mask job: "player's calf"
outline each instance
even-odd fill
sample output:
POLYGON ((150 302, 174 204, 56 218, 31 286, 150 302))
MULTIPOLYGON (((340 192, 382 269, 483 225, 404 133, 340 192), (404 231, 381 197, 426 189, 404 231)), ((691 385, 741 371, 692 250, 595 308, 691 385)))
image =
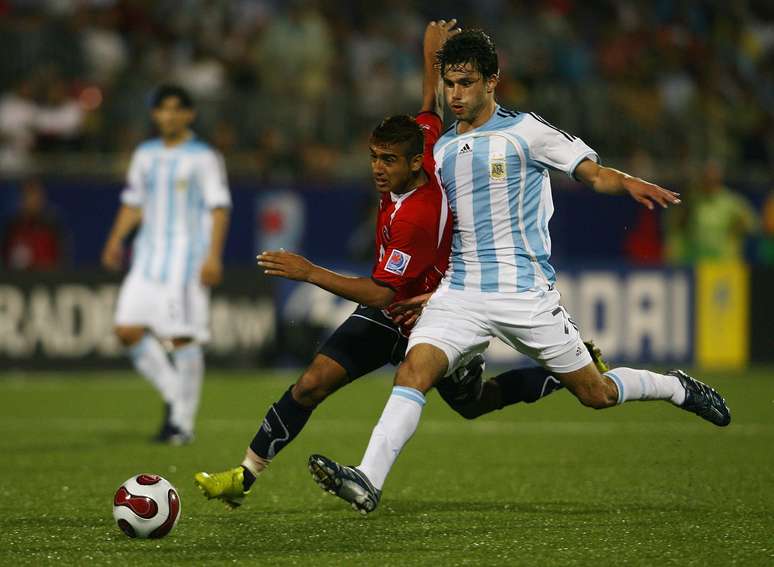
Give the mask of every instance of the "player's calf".
POLYGON ((561 381, 563 385, 575 395, 582 405, 595 409, 604 409, 616 405, 619 401, 619 390, 615 381, 607 376, 601 374, 593 361, 580 369, 565 373, 556 373, 556 377, 561 381))
POLYGON ((438 348, 428 344, 423 343, 417 345, 410 350, 398 368, 394 382, 395 386, 411 388, 425 394, 442 378, 449 364, 445 353, 438 348))

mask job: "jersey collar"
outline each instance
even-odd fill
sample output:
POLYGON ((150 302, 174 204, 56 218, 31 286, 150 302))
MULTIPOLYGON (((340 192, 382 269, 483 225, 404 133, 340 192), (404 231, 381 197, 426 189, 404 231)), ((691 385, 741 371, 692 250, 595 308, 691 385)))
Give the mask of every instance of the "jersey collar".
POLYGON ((497 114, 501 107, 497 102, 495 109, 493 113, 487 121, 479 126, 468 131, 461 135, 458 131, 459 120, 455 121, 454 131, 456 136, 467 135, 478 131, 483 129, 493 121, 497 116, 497 114))

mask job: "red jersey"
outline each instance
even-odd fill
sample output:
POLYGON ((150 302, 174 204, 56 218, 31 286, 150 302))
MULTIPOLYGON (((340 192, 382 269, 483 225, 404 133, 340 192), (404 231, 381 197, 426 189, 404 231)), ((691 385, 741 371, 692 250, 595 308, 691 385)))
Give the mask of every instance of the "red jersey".
POLYGON ((445 194, 436 178, 433 147, 439 137, 442 127, 441 119, 433 112, 422 112, 415 118, 425 132, 423 169, 428 179, 427 183, 407 193, 397 195, 390 192, 381 196, 376 227, 376 261, 371 277, 378 284, 388 286, 396 292, 394 301, 398 301, 435 290, 446 270, 449 262, 451 244, 452 214, 445 194))

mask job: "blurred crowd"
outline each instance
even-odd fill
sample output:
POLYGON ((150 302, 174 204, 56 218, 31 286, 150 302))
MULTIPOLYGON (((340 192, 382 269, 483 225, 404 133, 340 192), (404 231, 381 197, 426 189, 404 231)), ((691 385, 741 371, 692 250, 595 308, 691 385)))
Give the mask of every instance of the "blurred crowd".
POLYGON ((71 152, 126 155, 149 131, 147 100, 153 85, 173 79, 191 90, 199 103, 198 129, 241 168, 269 179, 334 178, 363 174, 362 147, 373 124, 386 114, 416 111, 421 95, 421 35, 428 18, 457 17, 461 26, 488 29, 498 45, 503 73, 498 98, 503 105, 539 112, 564 129, 581 136, 610 160, 633 165, 643 175, 679 175, 662 168, 703 162, 708 156, 725 164, 731 172, 774 167, 774 3, 751 0, 731 2, 656 0, 652 2, 552 0, 531 2, 509 0, 421 1, 393 0, 382 9, 367 1, 264 0, 0 0, 0 157, 1 171, 21 171, 34 167, 37 158, 71 152))
MULTIPOLYGON (((79 172, 121 176, 134 145, 151 134, 148 100, 156 84, 174 81, 192 91, 198 105, 197 131, 225 154, 230 173, 261 183, 328 182, 367 177, 366 141, 373 126, 386 114, 417 111, 421 99, 421 37, 428 19, 457 17, 461 26, 485 28, 497 43, 502 68, 497 100, 507 107, 538 112, 567 131, 577 134, 599 151, 604 161, 682 191, 685 205, 665 218, 643 211, 624 246, 631 261, 639 263, 689 263, 699 258, 742 256, 747 237, 760 235, 759 258, 774 264, 774 194, 770 177, 774 166, 774 3, 769 1, 633 0, 549 0, 534 3, 514 0, 392 1, 382 7, 368 1, 276 0, 0 0, 0 153, 0 177, 59 172, 72 165, 79 172), (756 208, 733 191, 735 179, 759 188, 756 208)), ((27 247, 11 247, 6 233, 5 264, 28 261, 27 247)))

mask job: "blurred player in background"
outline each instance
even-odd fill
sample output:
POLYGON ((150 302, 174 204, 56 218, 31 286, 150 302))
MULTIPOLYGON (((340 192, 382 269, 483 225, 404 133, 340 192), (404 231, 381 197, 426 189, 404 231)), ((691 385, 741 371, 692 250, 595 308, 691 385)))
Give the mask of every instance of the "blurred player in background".
POLYGON ((102 253, 102 264, 111 271, 120 269, 123 258, 123 240, 138 226, 130 270, 120 290, 115 315, 115 332, 128 351, 135 368, 158 390, 165 404, 165 420, 156 439, 173 444, 183 444, 192 441, 204 372, 202 344, 208 341, 209 289, 222 280, 222 253, 227 231, 231 201, 222 159, 211 147, 196 138, 190 128, 195 116, 192 98, 183 88, 165 84, 156 90, 152 103, 152 116, 161 137, 143 143, 135 150, 129 169, 127 186, 121 196, 122 204, 102 253))
MULTIPOLYGON (((442 103, 437 76, 431 69, 426 76, 422 110, 415 119, 408 116, 395 116, 385 119, 373 132, 370 142, 372 175, 377 191, 381 194, 376 230, 376 260, 371 277, 348 277, 315 265, 303 257, 283 250, 263 253, 257 257, 266 274, 311 283, 360 305, 323 345, 301 377, 268 409, 262 425, 255 435, 240 466, 221 472, 195 474, 195 481, 207 497, 220 499, 233 509, 240 505, 257 477, 275 456, 300 433, 316 407, 342 386, 387 364, 399 364, 405 353, 411 317, 402 317, 403 325, 397 324, 384 309, 396 302, 435 290, 447 268, 452 237, 450 212, 447 200, 434 175, 433 145, 440 135, 442 103)), ((519 402, 533 402, 555 390, 559 383, 543 368, 512 370, 486 381, 482 381, 483 357, 479 354, 437 384, 437 389, 449 406, 468 419, 519 402)), ((454 22, 428 31, 424 48, 434 54, 452 30, 454 22)))
MULTIPOLYGON (((598 155, 581 140, 557 128, 535 114, 509 111, 496 104, 494 94, 499 78, 497 55, 491 39, 481 31, 463 31, 444 43, 437 56, 447 102, 457 120, 434 145, 435 171, 453 209, 454 231, 450 268, 426 305, 409 338, 407 353, 396 374, 395 385, 358 467, 344 466, 319 454, 310 456, 309 465, 315 481, 365 514, 376 509, 388 471, 418 426, 426 394, 437 382, 486 349, 491 338, 496 336, 513 348, 536 359, 586 406, 600 409, 635 400, 666 400, 719 426, 729 425, 731 415, 723 399, 711 388, 679 371, 659 374, 645 370, 618 368, 601 374, 581 340, 578 330, 560 303, 553 268, 549 263, 550 245, 548 223, 553 211, 548 168, 560 170, 602 193, 627 193, 648 208, 680 203, 677 194, 614 169, 598 165, 598 155)), ((436 69, 436 62, 425 56, 425 65, 436 69)), ((447 24, 442 21, 428 25, 436 29, 447 24)))

